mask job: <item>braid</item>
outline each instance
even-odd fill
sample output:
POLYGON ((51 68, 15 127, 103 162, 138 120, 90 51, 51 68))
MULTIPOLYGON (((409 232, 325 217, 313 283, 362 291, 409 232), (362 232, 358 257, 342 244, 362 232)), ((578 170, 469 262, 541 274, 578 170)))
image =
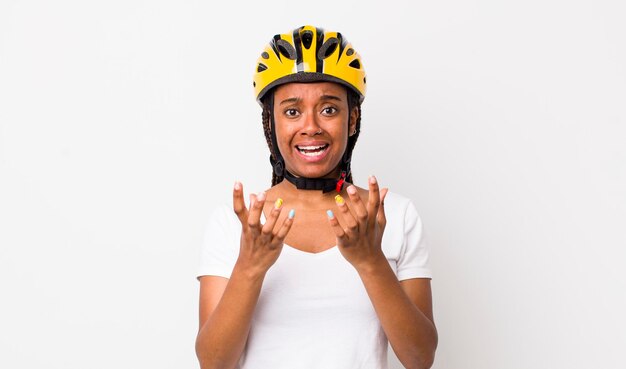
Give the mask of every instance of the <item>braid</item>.
MULTIPOLYGON (((276 155, 272 144, 271 133, 270 120, 272 107, 270 106, 270 102, 272 99, 267 98, 268 95, 273 93, 273 91, 269 91, 262 100, 263 105, 262 118, 263 128, 265 137, 270 153, 274 160, 277 160, 277 155, 276 155)), ((284 177, 276 175, 276 174, 272 169, 272 186, 276 185, 283 181, 284 177)))
MULTIPOLYGON (((348 155, 349 160, 351 161, 352 153, 353 151, 360 133, 361 123, 361 105, 359 101, 360 100, 358 94, 351 90, 347 88, 348 94, 348 106, 350 113, 354 107, 357 107, 358 113, 355 129, 355 135, 349 136, 346 151, 348 155)), ((353 184, 352 172, 351 170, 346 177, 346 181, 353 184)))
MULTIPOLYGON (((350 89, 347 89, 348 94, 348 108, 350 113, 354 107, 357 107, 358 113, 354 135, 348 137, 348 141, 346 151, 350 160, 355 146, 360 133, 361 121, 361 105, 359 101, 359 95, 350 89)), ((271 99, 267 97, 274 92, 270 90, 262 99, 263 108, 262 115, 262 121, 263 129, 266 141, 271 154, 274 160, 278 158, 275 152, 278 148, 274 148, 272 144, 271 133, 270 120, 272 108, 270 105, 271 99)), ((272 169, 272 186, 276 185, 283 181, 284 177, 276 175, 272 169)), ((352 183, 353 181, 351 171, 346 178, 346 182, 352 183)))

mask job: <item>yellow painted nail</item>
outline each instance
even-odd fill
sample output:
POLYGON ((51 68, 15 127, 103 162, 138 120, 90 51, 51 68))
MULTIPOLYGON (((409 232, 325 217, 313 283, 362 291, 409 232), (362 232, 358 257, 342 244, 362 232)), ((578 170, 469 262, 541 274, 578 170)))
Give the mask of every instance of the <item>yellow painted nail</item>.
POLYGON ((280 198, 278 198, 275 202, 275 204, 274 205, 276 209, 279 209, 283 204, 283 200, 280 198))
POLYGON ((343 203, 345 202, 342 196, 340 195, 336 195, 335 198, 336 203, 339 205, 345 204, 343 203))

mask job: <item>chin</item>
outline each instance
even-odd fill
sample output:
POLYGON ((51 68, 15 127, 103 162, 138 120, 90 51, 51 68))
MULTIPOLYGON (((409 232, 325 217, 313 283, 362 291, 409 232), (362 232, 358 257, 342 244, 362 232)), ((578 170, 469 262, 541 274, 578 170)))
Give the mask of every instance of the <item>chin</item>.
POLYGON ((338 177, 339 170, 338 170, 336 165, 333 170, 328 167, 324 166, 325 167, 320 167, 316 166, 315 168, 311 167, 303 168, 288 168, 287 170, 291 173, 299 177, 312 178, 321 178, 326 177, 333 178, 336 172, 338 177))

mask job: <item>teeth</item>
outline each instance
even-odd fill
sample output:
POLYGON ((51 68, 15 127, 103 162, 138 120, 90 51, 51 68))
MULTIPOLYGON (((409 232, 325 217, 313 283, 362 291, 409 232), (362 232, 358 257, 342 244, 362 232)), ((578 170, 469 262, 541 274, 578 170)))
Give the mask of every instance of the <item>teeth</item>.
POLYGON ((327 145, 321 145, 319 146, 298 146, 298 149, 301 150, 319 150, 326 146, 327 145))
POLYGON ((326 144, 323 145, 315 146, 297 146, 298 151, 304 155, 312 157, 319 156, 323 154, 328 145, 326 144))
POLYGON ((323 152, 324 151, 314 152, 302 152, 302 151, 300 152, 306 156, 314 157, 317 156, 321 155, 323 152))

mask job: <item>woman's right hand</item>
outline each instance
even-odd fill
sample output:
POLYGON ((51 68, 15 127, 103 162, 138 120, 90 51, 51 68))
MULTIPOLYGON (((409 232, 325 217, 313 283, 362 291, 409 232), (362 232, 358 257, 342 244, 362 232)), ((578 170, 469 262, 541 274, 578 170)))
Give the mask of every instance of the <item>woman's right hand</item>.
POLYGON ((253 276, 263 276, 276 261, 282 249, 284 240, 292 226, 295 213, 292 209, 287 217, 279 224, 278 220, 282 210, 282 202, 280 198, 276 201, 270 213, 267 217, 265 224, 261 224, 260 218, 265 204, 265 192, 258 195, 250 194, 250 210, 247 209, 244 200, 243 187, 240 182, 236 182, 233 191, 233 202, 234 210, 242 225, 239 256, 237 262, 237 266, 248 272, 253 276))

